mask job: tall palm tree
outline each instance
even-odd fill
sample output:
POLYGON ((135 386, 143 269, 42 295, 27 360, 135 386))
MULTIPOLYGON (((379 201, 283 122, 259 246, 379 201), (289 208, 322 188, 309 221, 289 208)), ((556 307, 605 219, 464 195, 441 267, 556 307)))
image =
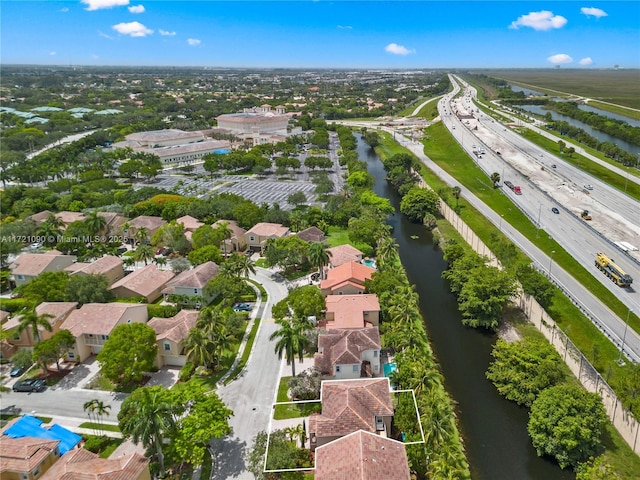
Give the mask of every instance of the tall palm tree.
POLYGON ((319 275, 321 280, 325 279, 324 278, 324 267, 328 265, 332 253, 328 250, 329 246, 321 242, 311 242, 308 248, 308 256, 310 263, 314 266, 318 268, 319 275))
POLYGON ((382 265, 386 263, 394 263, 398 258, 398 251, 399 245, 395 241, 390 235, 386 235, 381 237, 377 245, 376 254, 378 263, 382 265))
POLYGON ((144 261, 145 265, 148 265, 148 261, 153 260, 155 256, 153 248, 150 244, 143 243, 138 245, 138 246, 133 253, 133 257, 135 261, 144 261))
POLYGON ((101 400, 96 400, 95 407, 95 411, 96 417, 98 420, 99 425, 100 423, 102 433, 104 433, 104 429, 102 428, 103 424, 103 419, 102 421, 103 416, 108 416, 111 409, 110 405, 106 404, 101 400))
POLYGON ((106 226, 106 219, 102 216, 98 215, 98 212, 92 210, 85 218, 83 222, 86 226, 91 236, 93 236, 103 232, 106 226))
POLYGON ((232 277, 237 278, 248 278, 250 273, 255 274, 256 270, 253 262, 250 257, 243 255, 233 254, 227 258, 223 265, 226 268, 228 268, 228 272, 232 277))
POLYGON ((94 427, 93 427, 95 435, 98 436, 98 432, 96 428, 95 427, 95 418, 96 405, 98 401, 97 399, 92 399, 92 400, 85 402, 83 406, 83 410, 88 413, 89 418, 92 424, 94 424, 94 427))
POLYGON ((31 328, 31 339, 36 343, 40 342, 39 327, 44 328, 47 332, 52 332, 52 327, 48 320, 49 319, 53 318, 53 316, 49 314, 38 315, 34 307, 27 310, 23 310, 20 315, 19 322, 17 329, 17 333, 20 334, 25 330, 31 328))
POLYGON ((141 228, 137 229, 134 235, 134 239, 135 239, 137 243, 148 242, 149 238, 148 229, 145 227, 139 227, 141 228))
POLYGON ((190 330, 185 342, 184 348, 185 354, 188 360, 195 365, 207 367, 213 363, 213 354, 215 346, 209 336, 199 328, 195 328, 190 330))
POLYGON ((283 353, 288 364, 290 363, 292 367, 292 376, 295 377, 295 359, 297 355, 300 362, 303 360, 304 349, 309 343, 309 338, 304 334, 312 328, 310 323, 304 319, 293 319, 285 318, 275 321, 281 327, 270 336, 270 340, 278 340, 276 344, 275 349, 279 359, 282 359, 283 353))
POLYGON ((223 253, 226 258, 227 253, 226 248, 226 241, 232 237, 234 232, 230 228, 228 222, 221 222, 215 229, 222 234, 222 239, 221 243, 223 248, 223 253))
POLYGON ((175 419, 176 407, 162 398, 161 391, 153 388, 142 388, 141 398, 132 402, 131 406, 136 413, 129 416, 121 426, 122 432, 136 443, 140 442, 147 448, 154 450, 158 458, 160 478, 165 476, 164 456, 162 448, 164 435, 175 429, 175 419))

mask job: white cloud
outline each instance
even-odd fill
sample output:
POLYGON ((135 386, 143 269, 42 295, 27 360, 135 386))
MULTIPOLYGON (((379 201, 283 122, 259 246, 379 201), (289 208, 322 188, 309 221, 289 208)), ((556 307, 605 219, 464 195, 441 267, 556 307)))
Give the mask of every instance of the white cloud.
POLYGON ((201 44, 201 40, 197 39, 189 38, 188 40, 187 38, 187 43, 191 46, 197 46, 201 44))
POLYGON ((129 0, 81 0, 81 2, 87 5, 86 10, 91 11, 102 9, 108 9, 119 6, 125 6, 129 4, 129 0))
POLYGON ((395 43, 390 43, 385 47, 385 51, 396 55, 407 55, 411 53, 415 53, 415 50, 410 50, 403 46, 395 43))
POLYGON ((122 23, 111 26, 114 30, 123 35, 128 35, 132 37, 144 37, 153 33, 153 30, 148 29, 147 27, 142 24, 138 22, 131 22, 127 23, 122 23))
POLYGON ((67 13, 69 10, 69 8, 68 7, 64 7, 59 10, 59 11, 63 13, 67 13))
POLYGON ((338 25, 337 28, 340 29, 346 29, 351 30, 352 28, 352 26, 348 26, 338 25))
POLYGON ((517 29, 520 27, 529 27, 535 30, 541 30, 543 31, 553 29, 562 28, 567 23, 567 19, 559 15, 555 15, 550 11, 543 10, 538 12, 531 12, 528 14, 521 16, 508 27, 511 29, 517 29))
POLYGON ((593 60, 589 57, 588 57, 581 59, 579 62, 580 65, 584 65, 586 66, 591 65, 593 64, 593 60))
POLYGON ((51 56, 55 56, 56 54, 56 52, 54 51, 52 51, 48 54, 51 56))
POLYGON ((158 31, 160 35, 165 36, 175 36, 176 34, 176 32, 174 31, 168 31, 160 29, 158 31))
POLYGON ((553 64, 557 65, 569 63, 573 62, 573 60, 569 55, 565 54, 557 54, 547 58, 548 61, 553 64))
POLYGON ((581 13, 589 17, 593 16, 594 17, 599 18, 604 17, 609 15, 603 10, 598 8, 592 7, 582 7, 581 9, 581 13))
POLYGON ((145 7, 142 5, 138 5, 136 6, 132 6, 128 7, 128 11, 131 13, 137 14, 140 13, 144 13, 145 11, 145 7))

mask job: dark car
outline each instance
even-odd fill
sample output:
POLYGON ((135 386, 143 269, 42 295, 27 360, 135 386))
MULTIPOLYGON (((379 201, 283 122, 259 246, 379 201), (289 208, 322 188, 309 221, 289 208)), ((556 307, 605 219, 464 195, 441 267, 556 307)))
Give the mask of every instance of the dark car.
POLYGON ((33 378, 35 379, 30 379, 17 382, 13 387, 13 392, 39 392, 44 390, 46 386, 46 382, 43 380, 33 378))
POLYGON ((18 377, 22 375, 24 373, 25 369, 26 368, 19 366, 15 366, 10 372, 10 377, 18 377))
POLYGON ((560 213, 558 209, 555 207, 554 207, 551 209, 554 214, 558 214, 560 213))
POLYGON ((252 310, 252 306, 246 303, 238 303, 233 306, 233 310, 237 312, 249 312, 252 310))

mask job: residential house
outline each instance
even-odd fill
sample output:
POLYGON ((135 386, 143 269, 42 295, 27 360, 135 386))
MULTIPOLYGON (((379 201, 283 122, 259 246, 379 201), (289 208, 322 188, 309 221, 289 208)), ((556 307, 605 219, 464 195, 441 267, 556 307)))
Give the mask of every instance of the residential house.
POLYGON ((356 262, 349 262, 328 270, 326 279, 321 281, 320 285, 323 295, 344 295, 363 294, 365 291, 365 281, 369 279, 376 270, 356 262))
POLYGON ((114 458, 100 458, 100 456, 83 448, 69 451, 59 459, 39 480, 151 480, 149 468, 149 459, 137 453, 130 453, 114 458))
POLYGON ((324 242, 328 239, 324 234, 319 228, 315 227, 311 227, 297 233, 296 235, 303 240, 307 242, 320 242, 320 243, 324 242))
POLYGON ((70 275, 102 275, 106 277, 109 285, 124 277, 123 261, 119 257, 107 255, 89 263, 81 262, 77 262, 64 269, 70 273, 70 275))
POLYGON ((348 244, 338 246, 329 248, 326 250, 330 253, 329 262, 329 268, 334 268, 350 262, 355 262, 359 263, 363 258, 363 252, 348 244))
POLYGON ((391 431, 391 425, 393 414, 389 378, 378 378, 376 379, 339 380, 328 380, 322 382, 320 396, 322 407, 322 414, 312 414, 309 418, 309 437, 312 450, 351 433, 362 430, 384 436, 391 431))
POLYGON ((70 359, 81 362, 93 354, 97 354, 102 348, 114 328, 119 325, 134 323, 147 323, 148 313, 146 304, 115 303, 92 303, 83 305, 80 309, 74 310, 63 323, 61 328, 69 330, 77 340, 74 348, 66 354, 70 359))
POLYGON ((376 326, 371 328, 338 329, 319 334, 318 339, 318 351, 315 355, 314 360, 315 367, 325 376, 329 376, 338 379, 353 379, 363 377, 379 376, 381 371, 380 353, 381 347, 379 330, 376 326))
POLYGON ((76 257, 71 255, 64 255, 54 249, 43 253, 22 253, 10 266, 12 273, 10 279, 18 286, 25 284, 29 282, 45 272, 54 272, 61 271, 76 261, 76 257))
MULTIPOLYGON (((42 302, 35 309, 35 313, 39 316, 46 316, 47 322, 52 326, 51 333, 42 326, 38 326, 38 333, 40 340, 45 340, 51 338, 51 336, 61 329, 62 324, 77 307, 77 302, 42 302)), ((19 349, 31 348, 37 343, 37 339, 33 338, 33 333, 30 326, 18 334, 17 329, 21 322, 22 316, 18 314, 7 320, 2 326, 2 330, 9 332, 14 330, 13 334, 7 338, 12 345, 19 349)))
POLYGON ((144 216, 139 216, 129 221, 123 225, 123 235, 131 240, 135 239, 136 233, 142 228, 146 229, 147 235, 149 239, 158 231, 158 229, 167 222, 160 217, 142 215, 144 216))
POLYGON ((174 316, 167 318, 154 317, 147 324, 153 328, 156 333, 156 338, 158 345, 158 355, 157 364, 159 368, 166 365, 182 367, 186 362, 186 357, 183 352, 184 348, 184 343, 190 330, 195 328, 198 318, 200 312, 193 310, 183 310, 174 316))
POLYGON ((402 442, 380 436, 370 432, 359 430, 317 448, 315 452, 315 467, 314 476, 315 480, 411 480, 410 471, 405 446, 402 442))
POLYGON ((33 214, 27 217, 27 219, 32 220, 35 224, 36 226, 40 226, 47 219, 50 214, 54 213, 48 210, 44 210, 35 214, 33 214))
POLYGON ((225 254, 244 251, 247 247, 247 242, 245 236, 247 231, 239 226, 235 220, 218 220, 211 226, 215 229, 224 223, 232 233, 230 238, 224 240, 221 246, 221 251, 225 254))
POLYGON ((192 235, 195 230, 204 224, 195 218, 186 214, 185 216, 181 217, 176 220, 176 223, 183 225, 185 238, 190 242, 192 242, 192 235))
POLYGON ((63 229, 66 229, 71 223, 79 221, 84 221, 86 217, 83 213, 79 212, 66 211, 62 211, 55 214, 56 218, 64 224, 63 229))
POLYGON ((248 248, 254 251, 258 251, 262 249, 266 241, 271 238, 281 238, 289 234, 289 228, 279 224, 263 222, 260 222, 247 231, 244 235, 248 248))
POLYGON ((127 222, 127 218, 120 214, 113 212, 98 212, 98 216, 99 216, 105 219, 105 235, 121 235, 122 231, 122 225, 127 222))
POLYGON ((144 297, 147 303, 152 303, 162 295, 162 291, 166 285, 176 274, 168 270, 159 270, 155 265, 151 264, 134 271, 111 285, 110 289, 116 297, 123 298, 129 298, 139 296, 144 297))
POLYGON ((326 307, 325 318, 319 322, 319 326, 328 330, 335 329, 371 327, 369 326, 379 326, 380 305, 377 295, 373 294, 361 294, 357 295, 329 295, 325 297, 326 307))
POLYGON ((196 296, 201 297, 204 305, 208 305, 213 300, 212 296, 207 294, 204 289, 208 282, 218 274, 219 266, 213 262, 209 261, 186 271, 182 272, 166 283, 166 287, 162 290, 162 294, 166 297, 173 294, 178 295, 184 295, 188 297, 192 297, 196 296))

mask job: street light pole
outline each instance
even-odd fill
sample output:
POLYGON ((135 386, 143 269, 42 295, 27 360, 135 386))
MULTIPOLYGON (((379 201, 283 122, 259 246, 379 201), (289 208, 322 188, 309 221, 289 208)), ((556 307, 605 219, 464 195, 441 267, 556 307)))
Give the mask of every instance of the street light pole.
POLYGON ((541 209, 542 205, 540 202, 539 207, 539 212, 538 216, 537 229, 536 238, 539 238, 540 225, 541 215, 541 209))
POLYGON ((551 269, 552 265, 553 255, 555 252, 555 250, 552 250, 550 255, 550 259, 548 273, 550 279, 551 277, 551 269))
POLYGON ((623 354, 628 326, 630 314, 633 310, 629 308, 628 313, 626 319, 624 333, 623 332, 622 344, 620 350, 620 355, 618 360, 617 362, 621 367, 624 363, 623 358, 622 359, 623 354))

